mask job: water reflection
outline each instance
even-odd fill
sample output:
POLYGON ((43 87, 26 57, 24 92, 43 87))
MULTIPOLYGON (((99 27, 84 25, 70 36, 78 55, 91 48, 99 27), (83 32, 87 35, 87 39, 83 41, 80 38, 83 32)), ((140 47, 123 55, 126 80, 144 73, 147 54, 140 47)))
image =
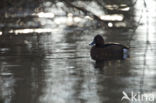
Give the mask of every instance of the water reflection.
MULTIPOLYGON (((93 18, 90 15, 77 17, 72 11, 68 13, 64 13, 59 9, 65 6, 63 2, 58 2, 57 4, 59 13, 64 15, 57 18, 55 18, 56 14, 52 15, 48 13, 44 13, 36 14, 42 18, 38 18, 44 28, 16 28, 12 30, 3 30, 1 34, 8 34, 3 31, 22 35, 13 35, 9 36, 3 35, 0 36, 0 96, 0 102, 5 103, 59 103, 121 103, 122 93, 124 91, 129 94, 133 91, 134 93, 153 94, 156 96, 155 87, 155 55, 155 30, 155 14, 151 13, 155 10, 155 7, 151 8, 148 6, 148 13, 145 7, 142 13, 143 17, 141 21, 144 24, 132 31, 128 29, 126 32, 121 29, 104 30, 93 26, 93 18), (105 37, 106 41, 117 42, 131 46, 130 58, 125 60, 119 60, 99 62, 95 62, 91 60, 89 52, 90 48, 88 45, 92 40, 93 36, 99 33, 105 37), (50 20, 49 21, 49 17, 54 19, 50 20)), ((142 1, 138 1, 136 7, 135 6, 136 11, 129 12, 129 5, 121 4, 111 4, 106 5, 107 9, 114 11, 107 11, 112 14, 101 16, 108 22, 108 26, 112 27, 115 25, 123 25, 123 20, 128 19, 127 14, 133 14, 134 12, 137 17, 131 20, 137 19, 141 16, 137 13, 142 11, 139 4, 143 3, 142 1), (116 15, 117 11, 113 9, 119 8, 119 6, 123 7, 120 12, 116 15), (110 15, 114 15, 115 12, 115 22, 120 24, 115 24, 110 15), (109 21, 108 18, 112 20, 109 21)), ((150 0, 147 4, 148 5, 150 1, 155 6, 155 1, 150 0)), ((135 22, 125 21, 129 24, 135 24, 135 22)), ((94 6, 98 4, 95 0, 95 3, 89 4, 94 6)), ((50 11, 55 9, 50 8, 46 8, 50 11)), ((139 103, 147 103, 145 100, 139 103)), ((47 7, 51 4, 45 3, 47 7)))
POLYGON ((13 98, 15 93, 13 87, 14 89, 15 83, 15 79, 14 81, 12 73, 5 72, 4 68, 2 68, 2 64, 3 65, 5 64, 1 63, 1 70, 0 74, 1 72, 0 77, 0 95, 1 99, 0 97, 0 102, 5 103, 11 103, 11 102, 13 98))

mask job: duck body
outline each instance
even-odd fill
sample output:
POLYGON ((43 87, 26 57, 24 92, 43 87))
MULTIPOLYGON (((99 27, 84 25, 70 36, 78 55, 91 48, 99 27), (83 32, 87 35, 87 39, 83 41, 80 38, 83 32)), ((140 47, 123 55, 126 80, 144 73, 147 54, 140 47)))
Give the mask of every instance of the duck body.
POLYGON ((114 59, 124 59, 128 58, 129 54, 128 56, 128 52, 129 48, 121 44, 117 43, 107 43, 105 44, 103 39, 101 35, 97 35, 97 37, 96 35, 92 43, 90 44, 94 46, 91 48, 90 54, 92 59, 96 61, 100 61, 114 59))

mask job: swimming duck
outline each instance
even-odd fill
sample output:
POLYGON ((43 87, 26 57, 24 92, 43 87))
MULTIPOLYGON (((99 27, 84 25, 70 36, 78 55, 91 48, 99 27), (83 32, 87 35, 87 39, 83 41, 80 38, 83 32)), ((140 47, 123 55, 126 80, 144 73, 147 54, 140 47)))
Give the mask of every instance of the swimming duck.
POLYGON ((124 59, 128 58, 129 54, 128 56, 128 52, 129 48, 121 44, 117 43, 105 43, 103 38, 102 36, 98 34, 98 35, 95 36, 92 43, 89 44, 92 46, 90 53, 92 59, 96 61, 100 61, 114 59, 124 59))

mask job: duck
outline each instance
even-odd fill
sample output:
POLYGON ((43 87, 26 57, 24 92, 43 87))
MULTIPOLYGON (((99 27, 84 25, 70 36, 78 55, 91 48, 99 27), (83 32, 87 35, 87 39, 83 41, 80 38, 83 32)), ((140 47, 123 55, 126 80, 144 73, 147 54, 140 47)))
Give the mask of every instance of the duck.
POLYGON ((90 51, 90 55, 93 60, 97 61, 101 61, 115 59, 125 59, 129 57, 129 47, 126 46, 119 43, 105 43, 103 37, 99 34, 97 34, 94 38, 92 42, 89 45, 93 46, 92 47, 90 51))

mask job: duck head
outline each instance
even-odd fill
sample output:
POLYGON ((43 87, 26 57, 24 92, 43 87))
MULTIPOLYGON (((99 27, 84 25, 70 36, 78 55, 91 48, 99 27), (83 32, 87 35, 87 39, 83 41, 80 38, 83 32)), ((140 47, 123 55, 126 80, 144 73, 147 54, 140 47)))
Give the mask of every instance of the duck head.
POLYGON ((95 36, 92 43, 88 44, 92 46, 94 45, 99 46, 103 46, 104 44, 104 40, 102 36, 98 34, 98 35, 95 36))

